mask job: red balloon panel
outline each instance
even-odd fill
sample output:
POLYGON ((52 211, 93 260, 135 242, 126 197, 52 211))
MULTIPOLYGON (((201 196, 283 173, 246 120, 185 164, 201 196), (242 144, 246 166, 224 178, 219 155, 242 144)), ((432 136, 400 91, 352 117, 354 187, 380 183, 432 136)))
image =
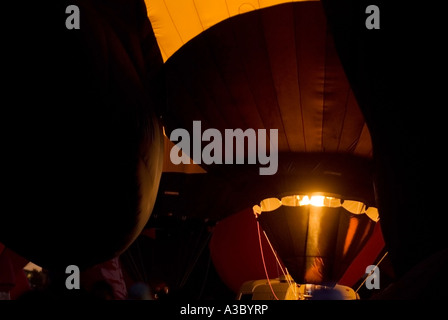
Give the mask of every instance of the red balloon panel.
MULTIPOLYGON (((212 259, 215 267, 223 282, 237 294, 242 284, 246 281, 266 278, 261 255, 256 221, 252 209, 249 208, 220 221, 216 226, 209 246, 212 259)), ((280 267, 278 265, 262 230, 261 231, 261 240, 267 270, 270 278, 276 278, 282 274, 280 267)))

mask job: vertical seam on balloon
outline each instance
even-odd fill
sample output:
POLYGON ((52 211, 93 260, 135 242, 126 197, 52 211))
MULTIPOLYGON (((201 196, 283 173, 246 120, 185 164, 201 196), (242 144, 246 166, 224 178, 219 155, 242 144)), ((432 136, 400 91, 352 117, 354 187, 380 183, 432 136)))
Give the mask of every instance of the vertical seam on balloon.
MULTIPOLYGON (((248 79, 247 73, 248 75, 246 59, 242 58, 240 60, 243 66, 244 70, 244 77, 248 86, 253 101, 258 114, 261 121, 264 129, 266 129, 266 126, 257 102, 255 98, 255 95, 250 84, 249 77, 248 79)), ((235 35, 235 30, 232 26, 232 32, 236 46, 239 48, 237 39, 235 35)), ((268 140, 271 137, 267 137, 268 140)))
POLYGON ((224 0, 226 5, 226 7, 228 14, 229 19, 231 15, 230 16, 230 11, 228 5, 227 0, 224 0))
MULTIPOLYGON (((343 231, 345 232, 341 234, 341 230, 340 225, 341 227, 343 215, 339 214, 342 212, 340 212, 342 207, 341 207, 339 208, 338 209, 338 225, 336 233, 335 242, 333 250, 334 256, 336 256, 336 253, 339 253, 338 246, 339 242, 340 244, 339 237, 344 235, 346 230, 343 231)), ((333 262, 333 268, 331 268, 333 271, 334 272, 335 261, 333 259, 332 264, 333 262)), ((342 272, 342 275, 337 274, 338 277, 341 278, 343 274, 342 272)), ((331 276, 332 278, 336 277, 333 273, 331 276)), ((341 279, 336 280, 338 281, 341 279)), ((341 258, 344 259, 344 258, 345 257, 341 258)))
POLYGON ((322 107, 322 111, 321 132, 321 151, 325 152, 324 143, 324 124, 325 114, 326 104, 325 106, 326 98, 325 100, 326 95, 326 91, 327 79, 326 80, 327 72, 328 52, 328 24, 325 29, 325 35, 324 56, 324 77, 323 86, 322 107))
MULTIPOLYGON (((365 127, 368 131, 367 123, 365 122, 365 118, 363 118, 364 122, 363 125, 359 131, 357 138, 355 139, 349 147, 349 150, 351 150, 354 152, 356 152, 357 149, 363 133, 365 127)), ((372 152, 372 148, 371 151, 369 152, 372 152)), ((358 107, 359 109, 359 104, 358 107)), ((370 141, 371 143, 371 138, 370 141)))
MULTIPOLYGON (((223 113, 221 108, 218 108, 219 105, 217 101, 218 99, 215 98, 215 95, 211 94, 209 96, 210 99, 213 103, 217 112, 220 116, 220 118, 225 126, 224 128, 230 127, 226 125, 229 123, 223 113)), ((219 73, 221 78, 222 78, 217 65, 215 59, 213 59, 214 55, 213 56, 211 49, 210 51, 209 40, 208 42, 209 37, 205 35, 204 34, 204 38, 205 48, 206 46, 209 51, 211 53, 207 55, 211 57, 210 59, 213 61, 213 65, 215 66, 215 70, 219 73)), ((201 78, 201 85, 204 89, 205 92, 210 92, 204 84, 204 81, 202 77, 201 78)), ((227 85, 225 85, 226 87, 227 89, 227 85)))
MULTIPOLYGON (((336 149, 338 152, 341 145, 342 132, 344 131, 345 121, 346 117, 347 119, 348 101, 350 97, 350 84, 349 84, 347 92, 347 95, 345 99, 344 112, 344 116, 342 119, 342 121, 339 133, 338 141, 338 145, 336 149)), ((359 141, 359 135, 357 140, 356 138, 357 141, 359 141)), ((345 76, 345 73, 344 74, 345 76)))
POLYGON ((200 23, 203 30, 204 31, 205 29, 200 16, 196 5, 195 0, 191 1, 193 2, 193 5, 195 9, 197 15, 200 23))
MULTIPOLYGON (((303 280, 305 280, 306 266, 308 258, 307 243, 309 241, 305 240, 304 243, 304 254, 303 265, 302 267, 303 273, 301 276, 303 280)), ((308 221, 307 219, 307 224, 305 232, 305 239, 308 239, 308 236, 310 224, 311 206, 308 206, 307 211, 307 215, 308 221)))
MULTIPOLYGON (((338 139, 337 151, 339 151, 342 136, 344 125, 345 127, 345 121, 347 116, 348 104, 350 93, 350 85, 347 92, 347 93, 345 105, 344 109, 344 113, 341 125, 338 139)), ((360 135, 359 134, 358 139, 355 139, 355 141, 359 141, 356 144, 360 141, 359 140, 360 135)))
POLYGON ((298 7, 294 6, 293 14, 294 26, 294 38, 296 53, 296 60, 297 64, 296 68, 297 72, 297 83, 299 90, 299 101, 301 118, 302 126, 302 131, 304 146, 304 151, 306 152, 307 150, 305 132, 305 126, 303 114, 302 99, 300 80, 299 61, 299 45, 300 47, 299 41, 297 38, 296 27, 297 29, 296 20, 296 11, 298 11, 298 7))
MULTIPOLYGON (((217 62, 215 53, 214 52, 211 48, 212 48, 209 41, 208 42, 208 37, 206 37, 207 40, 205 41, 207 45, 207 47, 210 53, 211 59, 219 76, 226 91, 226 92, 230 98, 233 107, 232 109, 238 113, 241 117, 241 115, 238 110, 237 106, 235 102, 235 97, 234 97, 230 88, 224 76, 223 71, 220 66, 217 62)), ((223 117, 224 121, 227 125, 228 121, 223 117)), ((226 125, 226 129, 231 127, 226 125)), ((245 123, 244 118, 241 122, 245 123)))
POLYGON ((261 25, 263 29, 263 37, 265 48, 266 58, 267 56, 269 66, 269 70, 271 77, 271 84, 276 97, 278 113, 280 117, 280 121, 282 126, 285 138, 288 149, 291 150, 286 132, 286 129, 284 124, 283 117, 280 106, 278 95, 274 81, 273 76, 273 72, 272 68, 271 59, 269 53, 266 37, 265 26, 261 11, 258 12, 260 12, 259 17, 261 21, 261 25))
POLYGON ((215 58, 215 54, 214 56, 213 54, 212 59, 216 67, 216 69, 218 73, 221 78, 227 93, 232 103, 233 109, 240 117, 242 122, 246 129, 248 125, 246 121, 240 111, 240 109, 236 103, 236 100, 234 96, 227 80, 224 76, 223 70, 220 67, 215 58))
POLYGON ((177 32, 180 39, 183 44, 185 43, 178 29, 170 12, 166 3, 166 0, 163 0, 165 7, 167 11, 168 15, 169 16, 176 31, 177 32))

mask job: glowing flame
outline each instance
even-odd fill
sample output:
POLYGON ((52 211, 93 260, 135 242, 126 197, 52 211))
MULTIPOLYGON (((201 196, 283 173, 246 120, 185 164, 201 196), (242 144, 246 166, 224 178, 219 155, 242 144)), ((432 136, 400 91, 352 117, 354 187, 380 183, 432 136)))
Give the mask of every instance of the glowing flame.
POLYGON ((324 201, 325 197, 323 196, 312 196, 310 202, 311 205, 313 206, 320 207, 324 206, 324 201))
POLYGON ((301 200, 298 195, 299 204, 300 206, 305 205, 313 205, 311 206, 321 207, 325 205, 324 203, 325 197, 326 196, 311 196, 311 198, 309 198, 306 194, 301 200))
POLYGON ((280 201, 278 198, 267 198, 260 202, 260 206, 254 206, 254 213, 256 217, 263 212, 274 211, 281 206, 295 207, 296 206, 305 206, 310 205, 316 207, 324 207, 335 208, 342 207, 352 214, 366 214, 371 219, 376 222, 379 220, 379 216, 378 209, 374 207, 368 207, 362 202, 354 200, 347 200, 341 201, 341 199, 330 196, 318 195, 296 195, 283 196, 280 201))

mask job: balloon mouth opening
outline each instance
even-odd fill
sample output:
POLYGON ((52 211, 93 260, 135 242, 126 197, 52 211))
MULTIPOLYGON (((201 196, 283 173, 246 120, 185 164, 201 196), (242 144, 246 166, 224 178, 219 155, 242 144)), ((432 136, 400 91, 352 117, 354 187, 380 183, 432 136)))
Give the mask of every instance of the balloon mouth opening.
POLYGON ((379 219, 378 209, 372 206, 368 206, 364 203, 360 201, 347 199, 343 199, 339 196, 320 193, 313 193, 311 194, 298 194, 288 195, 281 198, 280 199, 275 197, 263 199, 259 205, 253 205, 253 211, 256 218, 264 212, 273 212, 282 206, 295 207, 307 206, 335 208, 342 207, 349 212, 356 215, 361 214, 365 214, 376 223, 379 219))

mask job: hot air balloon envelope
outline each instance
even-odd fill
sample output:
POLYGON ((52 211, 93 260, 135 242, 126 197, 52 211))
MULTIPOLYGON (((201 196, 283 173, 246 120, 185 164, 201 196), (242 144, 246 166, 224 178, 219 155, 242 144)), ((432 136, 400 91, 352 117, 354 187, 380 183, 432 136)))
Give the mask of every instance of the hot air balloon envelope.
POLYGON ((309 196, 305 195, 294 195, 285 197, 281 200, 274 198, 264 200, 261 204, 261 214, 257 216, 261 226, 289 272, 297 283, 335 285, 370 237, 376 224, 366 213, 365 205, 361 202, 348 200, 344 201, 337 198, 320 195, 309 196))

